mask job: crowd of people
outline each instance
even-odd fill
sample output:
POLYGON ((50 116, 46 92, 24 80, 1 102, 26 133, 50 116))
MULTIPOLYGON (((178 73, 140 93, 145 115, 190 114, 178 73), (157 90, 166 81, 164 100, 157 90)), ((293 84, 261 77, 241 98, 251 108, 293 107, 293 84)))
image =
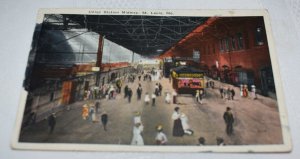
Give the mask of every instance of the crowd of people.
MULTIPOLYGON (((177 95, 176 91, 171 91, 165 90, 163 95, 163 86, 159 81, 155 80, 154 76, 157 76, 159 80, 161 76, 159 71, 152 70, 149 72, 143 72, 139 74, 130 74, 125 76, 125 78, 117 78, 115 82, 103 85, 97 88, 94 87, 84 91, 83 99, 87 102, 82 107, 82 119, 96 123, 100 122, 106 132, 107 131, 108 113, 100 108, 100 102, 104 97, 108 100, 114 100, 118 95, 123 94, 124 99, 131 103, 133 94, 136 94, 137 101, 142 100, 142 96, 144 96, 144 100, 145 106, 151 104, 153 107, 157 105, 156 99, 162 96, 166 104, 177 104, 177 95), (151 92, 142 87, 142 82, 155 82, 151 92), (138 86, 134 92, 129 83, 138 83, 138 86)), ((181 137, 185 135, 193 135, 194 131, 190 126, 188 116, 184 113, 181 112, 179 107, 175 107, 171 117, 173 124, 172 137, 181 137)), ((132 138, 131 145, 144 145, 143 135, 144 125, 141 119, 141 113, 136 111, 133 119, 132 138)), ((226 126, 226 132, 229 136, 233 135, 233 124, 235 120, 230 107, 227 107, 223 115, 223 119, 226 126)), ((168 144, 168 136, 172 134, 166 134, 164 131, 163 125, 160 124, 156 126, 156 134, 153 142, 159 145, 164 145, 168 144)), ((225 100, 235 100, 236 91, 232 86, 224 86, 220 85, 219 89, 220 97, 225 100)), ((245 98, 251 96, 253 100, 257 98, 255 85, 251 86, 250 94, 247 85, 241 85, 240 90, 240 96, 245 98)), ((205 90, 201 89, 196 90, 195 97, 197 103, 203 104, 203 99, 205 96, 205 90)), ((56 123, 55 114, 51 114, 48 118, 48 124, 50 128, 50 133, 53 133, 56 123)), ((205 87, 214 89, 216 87, 214 81, 208 81, 205 87)), ((204 146, 206 141, 204 137, 200 137, 198 140, 199 146, 204 146)), ((225 145, 223 138, 217 137, 217 145, 225 145)))
MULTIPOLYGON (((187 116, 183 113, 180 112, 180 108, 179 107, 175 107, 173 113, 171 117, 173 121, 173 125, 172 136, 175 137, 181 137, 185 135, 189 136, 194 134, 194 132, 189 125, 187 116)), ((133 119, 133 136, 131 141, 131 145, 144 145, 143 135, 142 135, 144 130, 144 126, 141 119, 141 113, 137 111, 134 116, 133 119)), ((165 132, 164 133, 163 125, 160 124, 156 126, 156 134, 154 140, 156 145, 167 145, 168 143, 168 138, 165 132)), ((231 112, 231 108, 227 107, 226 112, 225 111, 223 117, 226 123, 226 128, 227 134, 232 134, 233 130, 233 129, 232 125, 234 121, 233 116, 231 112)), ((223 138, 221 137, 217 137, 216 140, 216 144, 220 146, 222 146, 226 145, 223 138)), ((206 145, 206 141, 204 137, 200 137, 198 140, 198 146, 202 146, 206 145)))

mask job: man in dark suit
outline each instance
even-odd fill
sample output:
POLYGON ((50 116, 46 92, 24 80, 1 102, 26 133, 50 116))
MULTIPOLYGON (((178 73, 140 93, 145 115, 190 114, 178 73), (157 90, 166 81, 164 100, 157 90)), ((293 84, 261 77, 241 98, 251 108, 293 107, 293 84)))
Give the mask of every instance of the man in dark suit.
POLYGON ((101 116, 101 120, 104 130, 107 131, 106 127, 108 120, 108 116, 106 112, 104 111, 101 116))
POLYGON ((50 133, 53 133, 56 123, 56 119, 54 118, 56 118, 55 113, 52 113, 48 118, 48 124, 50 128, 50 133))
POLYGON ((227 106, 226 111, 223 116, 223 118, 226 124, 226 132, 228 135, 232 135, 233 131, 233 127, 234 119, 233 115, 231 111, 231 109, 232 108, 228 107, 227 106))

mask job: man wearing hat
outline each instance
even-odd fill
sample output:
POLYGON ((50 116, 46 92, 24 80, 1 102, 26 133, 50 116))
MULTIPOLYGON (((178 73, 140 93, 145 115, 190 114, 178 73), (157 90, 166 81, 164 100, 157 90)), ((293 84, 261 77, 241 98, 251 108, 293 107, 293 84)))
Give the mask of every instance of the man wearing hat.
POLYGON ((219 146, 225 146, 227 144, 224 143, 224 139, 220 137, 217 137, 216 139, 218 147, 219 146))
POLYGON ((108 113, 107 115, 106 111, 103 111, 102 115, 101 113, 101 121, 105 132, 106 130, 107 132, 106 124, 107 126, 108 118, 108 113))
POLYGON ((205 138, 204 137, 200 137, 198 140, 199 145, 198 143, 199 146, 204 146, 205 144, 205 138))
POLYGON ((226 111, 223 116, 223 118, 226 124, 226 132, 229 136, 230 135, 233 133, 233 125, 234 119, 233 115, 231 111, 231 109, 232 108, 228 107, 227 106, 226 111))
POLYGON ((157 133, 155 138, 157 146, 158 145, 165 145, 168 141, 167 137, 166 136, 163 132, 163 128, 162 125, 159 125, 155 128, 157 129, 157 133))

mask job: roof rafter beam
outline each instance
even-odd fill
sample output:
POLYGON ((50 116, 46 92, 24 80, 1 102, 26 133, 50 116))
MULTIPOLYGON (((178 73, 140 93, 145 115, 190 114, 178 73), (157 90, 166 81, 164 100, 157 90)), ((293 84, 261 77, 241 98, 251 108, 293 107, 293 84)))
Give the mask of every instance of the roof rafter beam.
MULTIPOLYGON (((180 39, 174 39, 174 38, 164 34, 160 34, 160 35, 169 39, 172 40, 176 41, 180 39)), ((156 32, 155 30, 151 29, 148 30, 156 32)))
POLYGON ((126 25, 122 23, 118 20, 116 19, 112 16, 110 16, 111 18, 120 24, 124 27, 125 27, 124 30, 128 33, 129 37, 132 37, 130 38, 134 39, 132 36, 132 35, 128 30, 126 25))
MULTIPOLYGON (((173 30, 163 26, 163 25, 161 25, 162 27, 163 28, 172 32, 176 33, 177 35, 181 35, 181 33, 179 33, 173 30)), ((156 25, 157 26, 161 26, 147 19, 145 20, 151 23, 156 25)))

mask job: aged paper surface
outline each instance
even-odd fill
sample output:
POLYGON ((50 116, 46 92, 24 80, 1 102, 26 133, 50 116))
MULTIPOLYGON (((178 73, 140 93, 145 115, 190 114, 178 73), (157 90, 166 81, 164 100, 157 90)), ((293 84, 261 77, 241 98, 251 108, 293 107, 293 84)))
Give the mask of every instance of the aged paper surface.
POLYGON ((121 151, 193 152, 287 152, 291 150, 291 142, 284 99, 273 38, 268 13, 263 10, 145 10, 124 9, 41 9, 38 16, 27 68, 22 99, 20 104, 12 147, 16 149, 41 150, 121 151))

